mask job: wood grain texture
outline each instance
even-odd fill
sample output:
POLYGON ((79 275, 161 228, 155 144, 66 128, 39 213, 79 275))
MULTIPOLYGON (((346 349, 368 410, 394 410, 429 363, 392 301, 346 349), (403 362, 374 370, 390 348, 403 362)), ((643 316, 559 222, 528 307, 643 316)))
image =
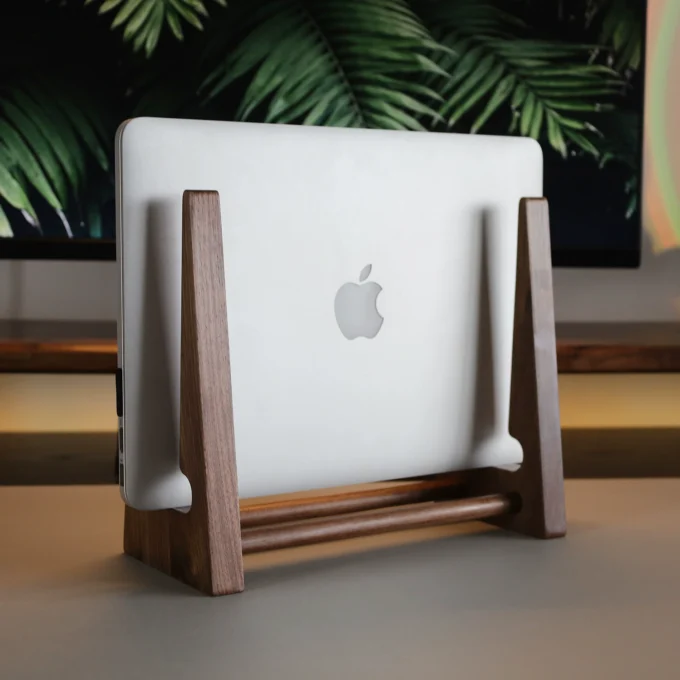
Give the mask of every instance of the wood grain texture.
POLYGON ((516 507, 516 499, 503 493, 471 498, 418 504, 400 507, 393 507, 330 518, 320 518, 288 524, 245 529, 242 534, 243 550, 245 554, 295 547, 317 543, 355 538, 374 534, 492 518, 509 513, 516 507))
POLYGON ((316 497, 303 499, 297 498, 251 504, 241 508, 241 528, 243 529, 338 515, 423 502, 454 499, 463 495, 465 490, 463 483, 464 475, 442 475, 436 478, 403 482, 386 487, 382 485, 378 488, 361 489, 331 494, 320 494, 316 497))
POLYGON ((523 445, 524 459, 521 467, 515 472, 497 469, 481 470, 474 486, 478 493, 517 493, 521 499, 521 507, 518 513, 491 521, 501 527, 540 538, 560 537, 566 533, 566 524, 557 371, 548 202, 544 199, 522 199, 519 212, 517 266, 509 432, 523 445))
POLYGON ((219 197, 216 192, 186 191, 183 200, 181 369, 180 467, 191 482, 193 499, 190 511, 184 514, 175 511, 141 512, 126 508, 124 552, 211 595, 241 592, 244 586, 231 394, 226 299, 219 197))

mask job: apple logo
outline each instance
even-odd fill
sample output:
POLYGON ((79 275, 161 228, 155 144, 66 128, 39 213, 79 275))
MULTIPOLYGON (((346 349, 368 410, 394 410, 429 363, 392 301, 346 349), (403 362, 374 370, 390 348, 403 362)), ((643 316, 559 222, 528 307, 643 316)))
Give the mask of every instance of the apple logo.
POLYGON ((378 313, 376 304, 377 298, 382 290, 381 286, 374 282, 365 282, 372 270, 372 265, 368 264, 360 273, 359 284, 350 282, 346 283, 337 290, 334 304, 336 320, 341 331, 347 339, 352 340, 358 337, 374 338, 380 330, 383 322, 383 317, 378 313))

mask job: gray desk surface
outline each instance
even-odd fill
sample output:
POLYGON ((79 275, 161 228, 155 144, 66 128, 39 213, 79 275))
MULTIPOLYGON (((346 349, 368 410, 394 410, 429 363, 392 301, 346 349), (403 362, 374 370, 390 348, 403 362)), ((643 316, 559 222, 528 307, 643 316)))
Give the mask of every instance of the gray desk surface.
POLYGON ((496 679, 629 678, 680 678, 680 480, 576 481, 566 484, 570 532, 566 539, 543 543, 475 525, 411 533, 249 558, 245 594, 224 598, 208 599, 122 556, 122 507, 114 487, 0 488, 0 676, 5 680, 32 678, 175 680, 179 678, 251 680, 349 679, 492 678, 496 679))

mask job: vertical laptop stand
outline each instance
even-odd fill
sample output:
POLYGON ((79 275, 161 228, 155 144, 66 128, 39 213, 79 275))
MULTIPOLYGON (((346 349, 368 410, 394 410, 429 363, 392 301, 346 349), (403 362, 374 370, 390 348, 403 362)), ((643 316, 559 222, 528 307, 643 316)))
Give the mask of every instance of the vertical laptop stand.
POLYGON ((557 378, 548 208, 546 199, 523 199, 520 203, 509 433, 521 442, 525 458, 517 471, 482 469, 341 495, 258 505, 239 511, 238 489, 232 412, 226 296, 219 197, 216 192, 188 191, 183 196, 180 466, 192 485, 193 502, 188 514, 172 510, 145 512, 125 507, 124 552, 210 595, 232 594, 244 590, 243 554, 401 530, 482 519, 513 531, 539 538, 560 537, 566 532, 557 378))

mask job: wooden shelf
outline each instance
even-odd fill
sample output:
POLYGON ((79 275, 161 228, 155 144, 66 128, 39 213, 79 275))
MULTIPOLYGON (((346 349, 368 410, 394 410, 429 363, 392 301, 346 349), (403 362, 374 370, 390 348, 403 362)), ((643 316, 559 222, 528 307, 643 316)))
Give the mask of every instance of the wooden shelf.
POLYGON ((680 323, 622 324, 557 324, 557 343, 558 369, 560 373, 583 373, 680 372, 680 323))
MULTIPOLYGON (((680 372, 680 324, 557 324, 557 342, 558 369, 562 373, 680 372)), ((106 322, 2 322, 0 324, 0 372, 9 373, 114 373, 116 369, 116 323, 106 322)))
POLYGON ((0 321, 0 373, 115 373, 117 361, 116 322, 64 322, 0 321))

